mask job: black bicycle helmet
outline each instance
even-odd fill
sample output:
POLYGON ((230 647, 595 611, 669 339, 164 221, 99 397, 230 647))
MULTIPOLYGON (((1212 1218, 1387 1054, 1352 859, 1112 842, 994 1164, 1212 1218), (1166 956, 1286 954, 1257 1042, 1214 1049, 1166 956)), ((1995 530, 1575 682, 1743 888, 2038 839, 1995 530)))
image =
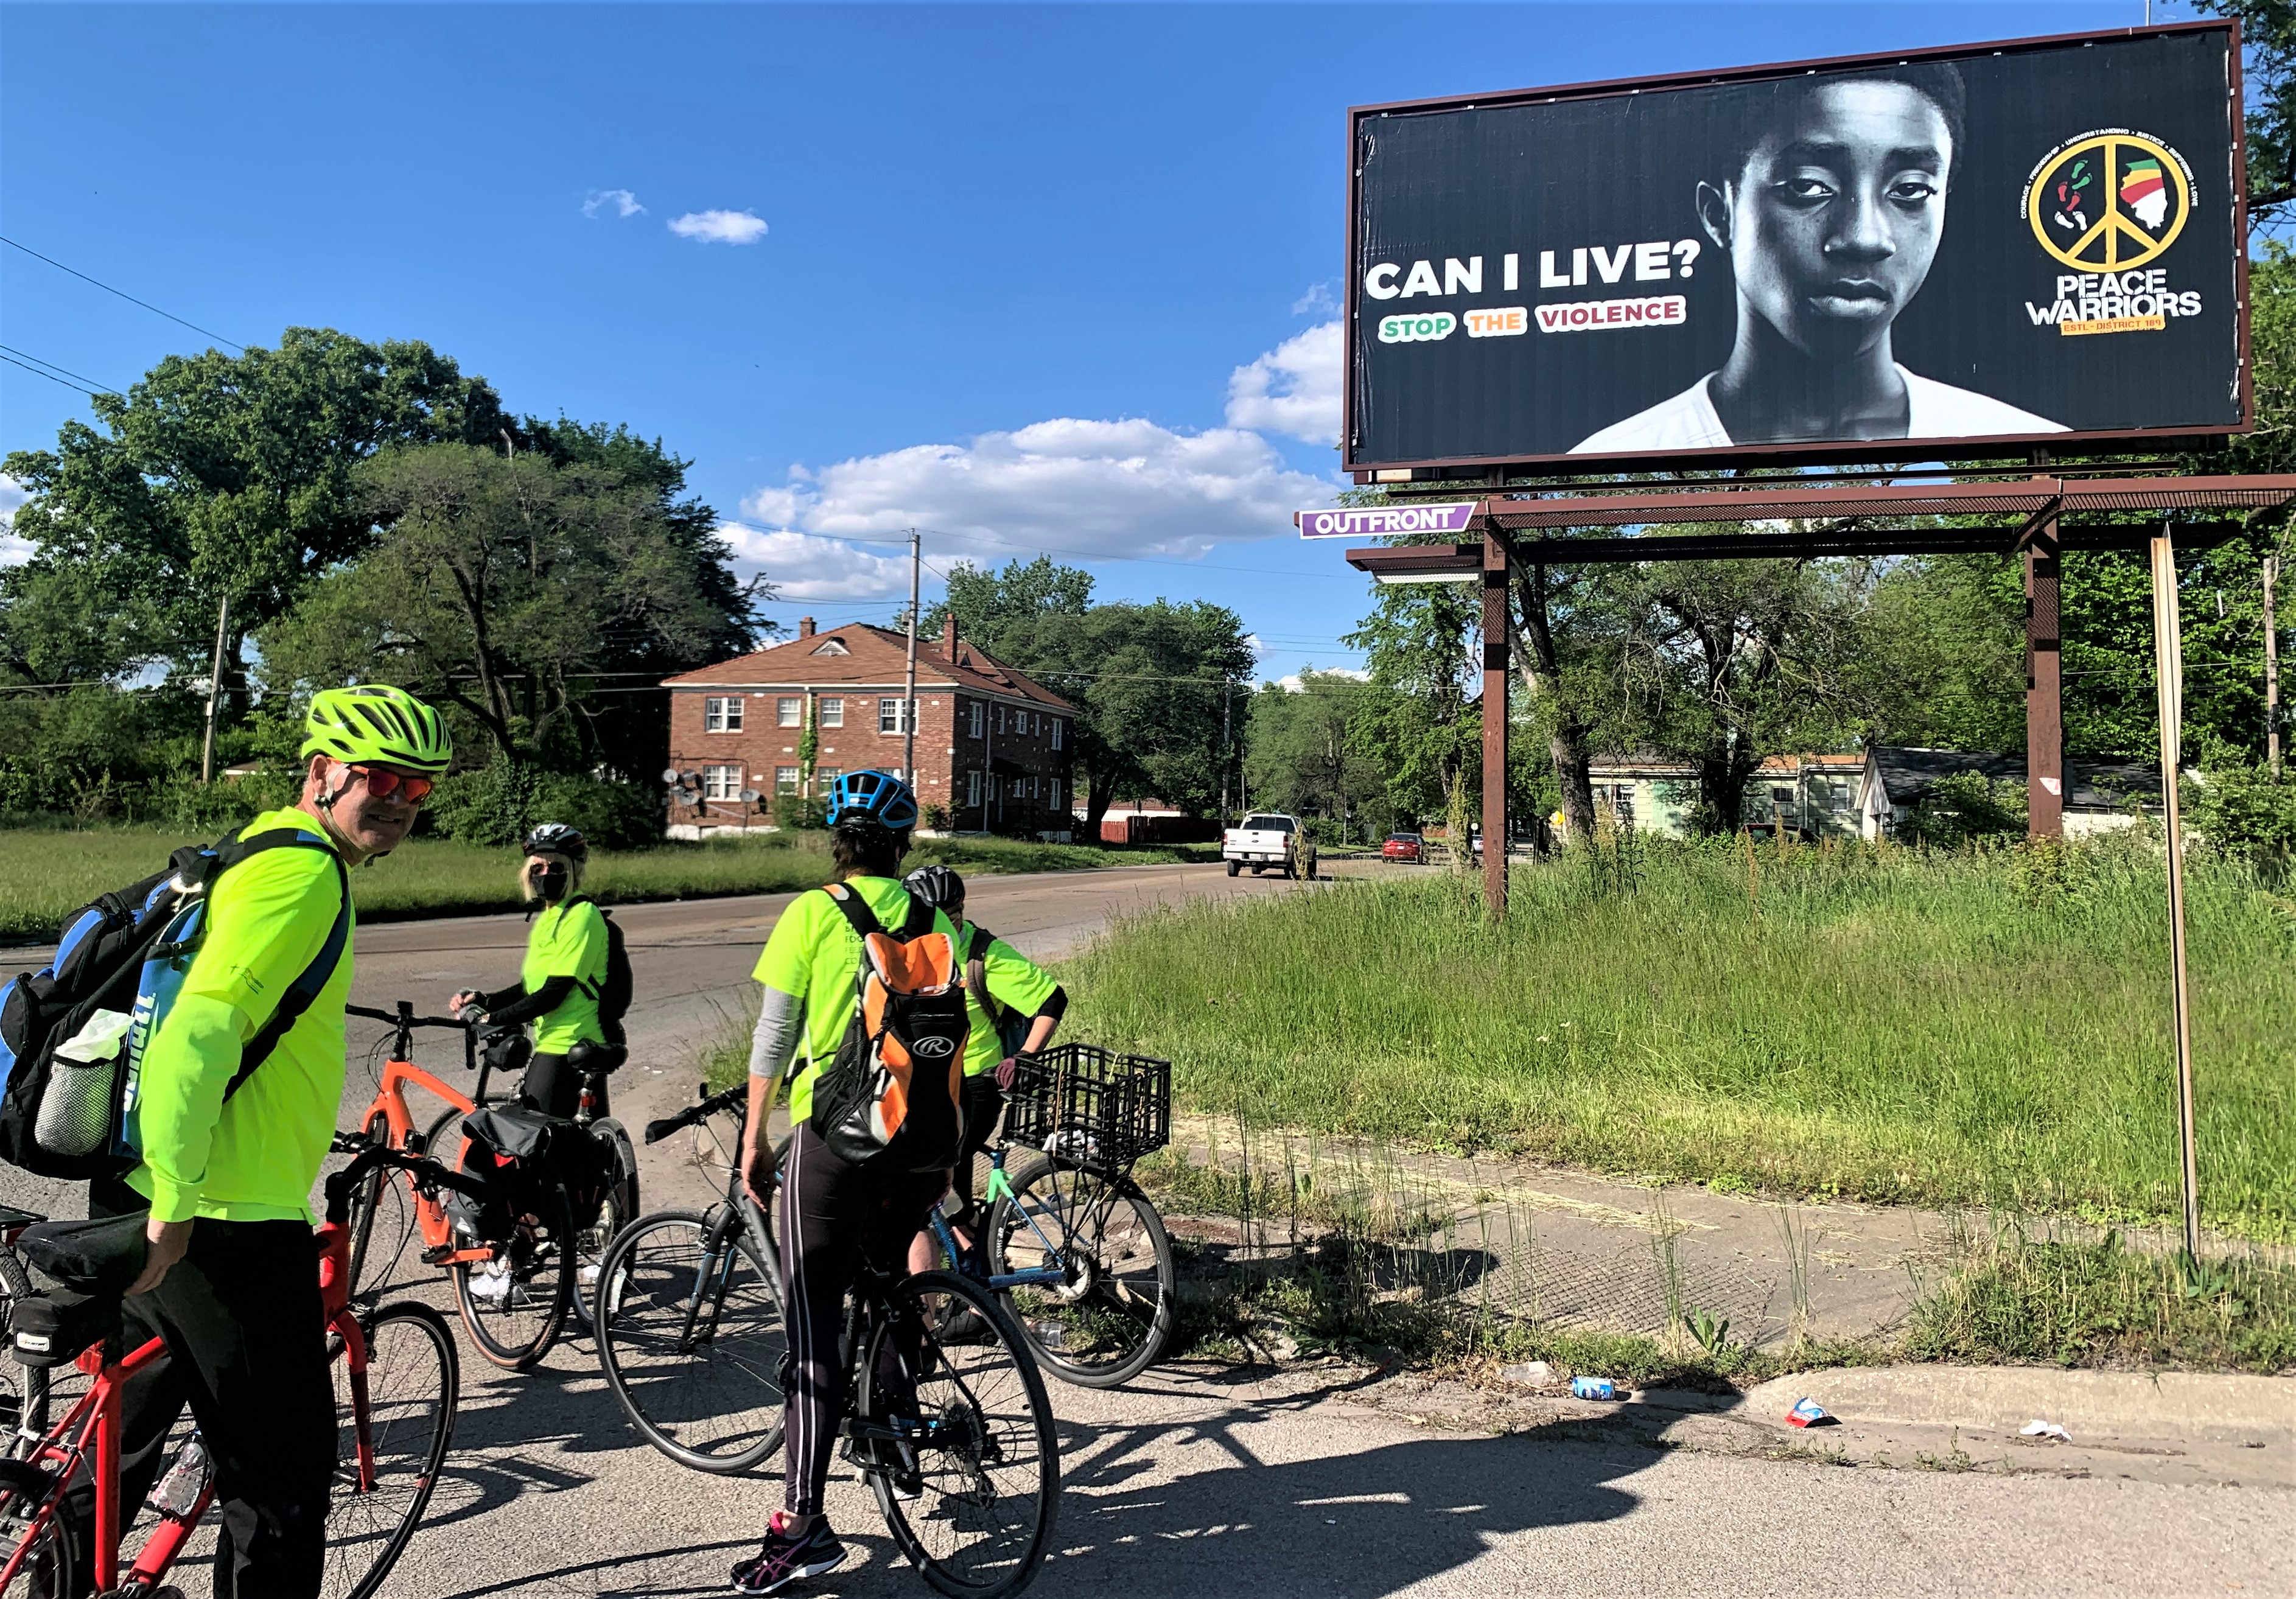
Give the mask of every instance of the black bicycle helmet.
POLYGON ((903 887, 913 896, 937 908, 949 910, 964 903, 965 896, 964 882, 958 873, 947 865, 931 865, 914 870, 903 878, 903 887))
POLYGON ((560 854, 577 861, 586 861, 586 840, 580 831, 570 824, 556 823, 543 823, 530 831, 523 841, 523 853, 529 857, 547 852, 560 854))
POLYGON ((889 773, 871 768, 842 774, 833 783, 825 818, 831 827, 877 826, 897 832, 914 826, 919 814, 913 791, 906 783, 889 773))

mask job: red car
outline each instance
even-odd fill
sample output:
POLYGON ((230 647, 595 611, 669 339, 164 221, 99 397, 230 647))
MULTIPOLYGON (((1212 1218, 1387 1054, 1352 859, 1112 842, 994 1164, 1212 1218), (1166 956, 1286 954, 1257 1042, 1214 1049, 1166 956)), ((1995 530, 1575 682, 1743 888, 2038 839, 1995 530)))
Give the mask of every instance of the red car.
POLYGON ((1423 836, 1415 832, 1396 832, 1388 836, 1382 848, 1382 859, 1389 862, 1419 863, 1423 857, 1423 836))

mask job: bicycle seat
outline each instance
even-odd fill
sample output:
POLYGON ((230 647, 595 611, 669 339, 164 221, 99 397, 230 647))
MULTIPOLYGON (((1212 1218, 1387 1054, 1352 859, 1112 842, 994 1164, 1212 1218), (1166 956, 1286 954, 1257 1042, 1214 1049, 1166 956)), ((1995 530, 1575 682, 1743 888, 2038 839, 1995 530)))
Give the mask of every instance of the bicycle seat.
POLYGON ((580 1073, 601 1075, 611 1072, 626 1062, 628 1056, 627 1046, 621 1045, 578 1042, 568 1050, 565 1056, 568 1067, 580 1073))

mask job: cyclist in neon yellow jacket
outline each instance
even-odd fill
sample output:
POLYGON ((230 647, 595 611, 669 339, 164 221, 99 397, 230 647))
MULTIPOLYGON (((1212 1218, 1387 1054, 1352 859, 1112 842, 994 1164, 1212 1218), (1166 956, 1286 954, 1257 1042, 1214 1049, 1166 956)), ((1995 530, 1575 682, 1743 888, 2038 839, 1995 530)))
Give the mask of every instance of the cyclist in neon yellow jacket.
POLYGON ((188 1402, 213 1460, 223 1527, 217 1558, 217 1592, 301 1597, 321 1592, 328 1494, 336 1463, 334 1414, 308 1200, 332 1139, 345 1077, 344 1006, 352 981, 352 951, 346 944, 329 980, 236 1093, 226 1096, 246 1043, 263 1029, 291 981, 313 964, 343 909, 339 866, 372 860, 402 842, 452 749, 434 709, 394 686, 364 685, 320 692, 308 713, 303 791, 296 806, 256 817, 242 832, 299 829, 315 847, 265 849, 226 871, 210 890, 203 942, 144 1055, 137 1088, 144 1162, 121 1181, 90 1184, 90 1217, 145 1213, 146 1261, 125 1308, 128 1343, 163 1337, 169 1358, 128 1388, 124 1408, 122 1476, 126 1504, 139 1504, 156 1476, 170 1427, 188 1402))

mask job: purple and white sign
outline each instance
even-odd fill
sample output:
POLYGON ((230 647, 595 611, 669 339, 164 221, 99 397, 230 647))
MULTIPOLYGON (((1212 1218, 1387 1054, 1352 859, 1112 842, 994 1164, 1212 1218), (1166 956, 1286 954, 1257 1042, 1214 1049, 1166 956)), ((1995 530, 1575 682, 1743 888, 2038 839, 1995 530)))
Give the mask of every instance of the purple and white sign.
POLYGON ((1304 537, 1356 537, 1436 534, 1464 535, 1480 505, 1478 501, 1445 504, 1310 509, 1295 512, 1294 520, 1304 537))

